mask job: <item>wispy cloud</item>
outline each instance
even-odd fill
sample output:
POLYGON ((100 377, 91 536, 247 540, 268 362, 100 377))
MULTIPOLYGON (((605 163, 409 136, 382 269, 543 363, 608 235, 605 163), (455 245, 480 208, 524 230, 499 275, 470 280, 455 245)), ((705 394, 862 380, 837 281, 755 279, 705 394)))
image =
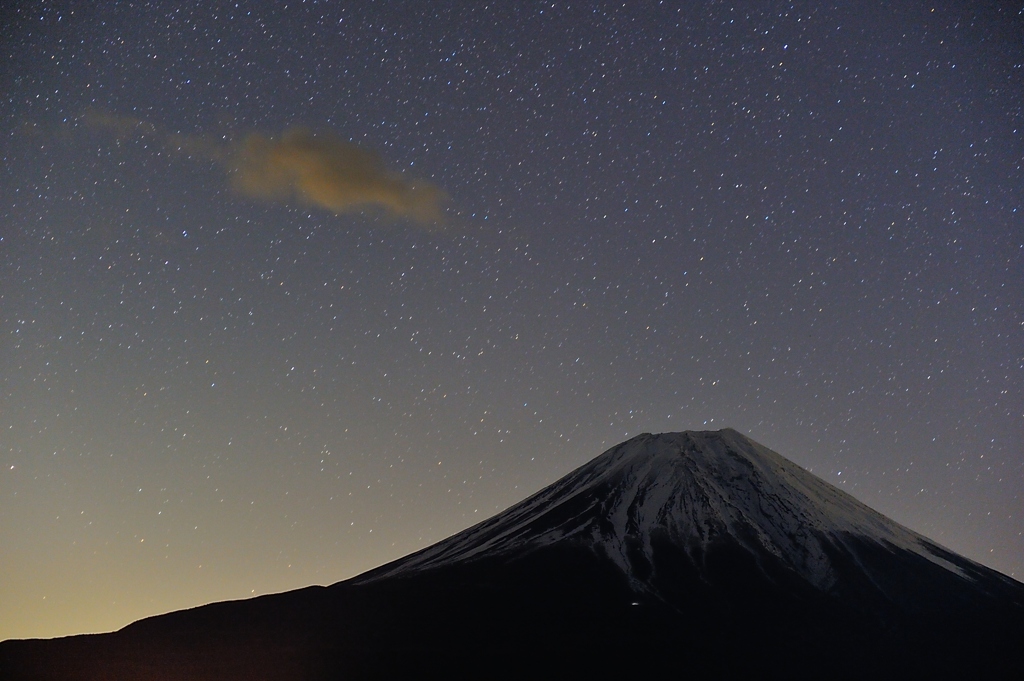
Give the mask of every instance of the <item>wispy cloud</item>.
POLYGON ((391 215, 424 223, 438 222, 441 218, 441 204, 445 197, 444 192, 432 184, 411 181, 396 173, 388 171, 377 154, 341 140, 331 135, 316 135, 306 129, 295 128, 285 132, 278 140, 257 134, 248 135, 232 157, 232 186, 243 194, 268 200, 288 200, 292 198, 339 213, 354 212, 370 207, 382 208, 391 215))
POLYGON ((287 203, 295 201, 325 209, 338 214, 377 209, 394 218, 408 220, 424 225, 436 225, 442 221, 446 193, 434 184, 415 180, 387 168, 382 158, 374 152, 345 141, 332 134, 316 134, 305 128, 291 128, 277 138, 251 132, 239 142, 228 142, 208 137, 166 133, 148 121, 92 109, 81 116, 85 125, 114 135, 120 140, 143 137, 158 140, 171 150, 217 162, 228 174, 232 188, 241 194, 259 199, 287 203))
POLYGON ((113 134, 120 140, 130 139, 136 137, 155 137, 160 135, 156 126, 144 120, 117 114, 103 110, 91 108, 82 113, 81 120, 86 126, 113 134))

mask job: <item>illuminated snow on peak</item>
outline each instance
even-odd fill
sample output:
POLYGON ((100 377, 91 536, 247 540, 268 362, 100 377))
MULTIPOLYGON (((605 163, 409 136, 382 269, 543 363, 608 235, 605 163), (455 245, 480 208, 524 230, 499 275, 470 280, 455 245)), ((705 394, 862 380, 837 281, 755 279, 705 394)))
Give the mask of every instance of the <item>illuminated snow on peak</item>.
POLYGON ((949 552, 922 536, 889 519, 774 452, 730 429, 720 431, 644 434, 620 444, 521 503, 450 538, 354 580, 368 582, 389 576, 402 576, 462 562, 524 555, 559 541, 585 546, 608 557, 628 576, 637 590, 647 591, 658 573, 657 544, 665 539, 684 551, 698 567, 717 544, 738 545, 760 560, 772 560, 819 589, 827 590, 837 581, 835 555, 856 557, 865 543, 889 551, 904 549, 967 578, 962 568, 948 561, 949 552))

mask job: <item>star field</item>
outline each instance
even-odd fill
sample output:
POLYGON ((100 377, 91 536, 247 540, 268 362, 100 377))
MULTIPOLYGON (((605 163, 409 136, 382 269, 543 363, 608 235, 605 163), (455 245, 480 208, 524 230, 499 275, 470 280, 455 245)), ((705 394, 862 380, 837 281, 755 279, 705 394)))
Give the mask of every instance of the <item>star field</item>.
POLYGON ((1 639, 116 629, 140 617, 208 602, 338 581, 429 544, 497 512, 628 437, 644 432, 734 427, 916 531, 1020 580, 1024 574, 1024 49, 1020 8, 998 3, 867 3, 807 6, 790 3, 367 3, 210 3, 206 4, 25 2, 0 14, 0 485, 1 639))

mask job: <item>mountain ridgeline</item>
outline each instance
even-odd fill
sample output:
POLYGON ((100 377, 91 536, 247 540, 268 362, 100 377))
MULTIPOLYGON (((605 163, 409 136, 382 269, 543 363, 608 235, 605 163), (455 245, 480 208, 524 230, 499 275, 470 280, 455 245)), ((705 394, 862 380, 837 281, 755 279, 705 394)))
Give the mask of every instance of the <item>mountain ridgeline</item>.
POLYGON ((427 673, 463 678, 549 677, 584 674, 594 678, 640 678, 654 674, 696 679, 747 676, 762 678, 1024 678, 1024 584, 967 559, 898 524, 734 430, 642 435, 619 445, 508 510, 432 546, 344 582, 241 601, 219 603, 142 620, 111 634, 0 643, 0 678, 13 680, 171 679, 308 679, 395 678, 427 673))

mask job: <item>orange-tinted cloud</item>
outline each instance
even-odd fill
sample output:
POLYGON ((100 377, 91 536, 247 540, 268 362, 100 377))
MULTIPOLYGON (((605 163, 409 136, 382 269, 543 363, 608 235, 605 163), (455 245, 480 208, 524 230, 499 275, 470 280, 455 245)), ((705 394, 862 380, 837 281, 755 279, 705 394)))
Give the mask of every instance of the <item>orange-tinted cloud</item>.
POLYGON ((378 155, 329 135, 315 135, 306 129, 295 128, 285 132, 279 140, 256 134, 249 135, 235 152, 232 173, 232 182, 235 189, 247 195, 265 199, 286 201, 293 198, 339 213, 359 211, 369 207, 380 207, 391 215, 424 223, 440 221, 444 192, 432 184, 414 182, 387 170, 378 155))
POLYGON ((81 118, 88 127, 114 134, 118 139, 147 138, 158 140, 169 150, 220 163, 228 172, 233 188, 244 195, 267 200, 286 202, 296 200, 341 214, 376 208, 381 209, 389 216, 428 225, 438 224, 442 218, 442 206, 447 194, 433 184, 411 180, 402 175, 388 170, 377 154, 327 134, 315 134, 304 128, 289 129, 278 139, 252 132, 240 143, 230 143, 211 137, 165 133, 147 121, 90 108, 81 118))

